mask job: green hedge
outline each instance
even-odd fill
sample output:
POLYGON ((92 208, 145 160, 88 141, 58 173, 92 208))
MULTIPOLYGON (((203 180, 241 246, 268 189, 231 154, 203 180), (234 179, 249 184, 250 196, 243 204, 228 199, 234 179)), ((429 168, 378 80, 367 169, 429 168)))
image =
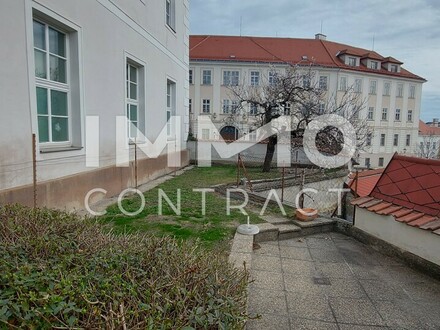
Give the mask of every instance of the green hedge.
POLYGON ((43 329, 55 327, 62 328, 170 329, 183 328, 222 329, 241 328, 245 320, 245 295, 248 278, 246 274, 233 268, 227 262, 224 254, 204 250, 195 242, 181 242, 169 237, 160 238, 144 235, 115 235, 104 231, 102 226, 89 219, 83 219, 71 214, 45 209, 32 210, 18 205, 0 207, 0 328, 20 328, 43 329))

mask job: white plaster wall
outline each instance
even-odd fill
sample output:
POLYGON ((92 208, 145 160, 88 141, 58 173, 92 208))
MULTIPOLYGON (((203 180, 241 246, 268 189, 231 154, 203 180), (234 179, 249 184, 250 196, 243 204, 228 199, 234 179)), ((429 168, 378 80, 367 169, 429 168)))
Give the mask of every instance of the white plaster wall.
POLYGON ((440 236, 432 233, 432 232, 409 226, 409 225, 397 222, 392 216, 381 216, 358 207, 356 211, 355 227, 356 227, 374 236, 398 247, 402 249, 434 263, 440 266, 440 236))
POLYGON ((182 116, 181 148, 186 150, 186 140, 188 129, 188 106, 189 86, 188 82, 189 42, 188 0, 176 1, 176 33, 165 25, 165 1, 122 1, 96 0, 82 1, 60 0, 5 0, 0 3, 0 38, 3 50, 0 54, 0 190, 26 185, 32 183, 32 160, 31 139, 32 133, 36 133, 36 105, 32 39, 32 9, 44 10, 45 14, 77 27, 80 37, 79 41, 80 47, 81 120, 82 150, 42 153, 37 148, 38 170, 38 181, 44 181, 95 169, 85 167, 85 116, 97 114, 100 118, 100 167, 115 165, 116 142, 115 129, 117 116, 125 116, 125 63, 127 54, 145 63, 145 126, 146 136, 153 142, 166 123, 166 83, 168 78, 176 82, 176 114, 182 116))

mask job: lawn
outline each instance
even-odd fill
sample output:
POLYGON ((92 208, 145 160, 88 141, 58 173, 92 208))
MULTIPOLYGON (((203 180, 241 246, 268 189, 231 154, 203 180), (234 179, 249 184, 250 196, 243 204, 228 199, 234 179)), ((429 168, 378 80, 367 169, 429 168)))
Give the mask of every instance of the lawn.
MULTIPOLYGON (((232 209, 230 215, 227 215, 225 197, 213 192, 206 193, 206 214, 202 215, 202 193, 193 191, 193 189, 209 188, 215 185, 236 182, 236 170, 234 166, 223 165, 206 168, 194 168, 166 182, 144 194, 146 203, 142 212, 135 216, 124 215, 119 209, 117 204, 109 207, 106 215, 99 219, 104 222, 112 225, 114 232, 118 233, 147 232, 158 236, 169 235, 182 239, 194 239, 199 238, 203 244, 209 247, 216 243, 231 238, 237 226, 242 223, 246 223, 247 219, 239 210, 232 209), (162 214, 159 214, 159 206, 158 199, 159 189, 163 190, 173 204, 177 206, 177 189, 180 189, 181 203, 181 212, 178 216, 163 198, 162 205, 162 214)), ((248 172, 251 179, 258 179, 279 177, 279 169, 274 169, 269 173, 262 173, 260 168, 249 168, 248 172)), ((134 212, 141 207, 141 198, 135 195, 122 201, 122 206, 129 212, 134 212)), ((259 223, 263 222, 258 215, 262 207, 248 206, 244 209, 249 214, 251 223, 259 223)), ((266 210, 266 214, 281 213, 277 208, 270 207, 266 210)), ((232 200, 230 205, 241 205, 240 201, 232 200)))

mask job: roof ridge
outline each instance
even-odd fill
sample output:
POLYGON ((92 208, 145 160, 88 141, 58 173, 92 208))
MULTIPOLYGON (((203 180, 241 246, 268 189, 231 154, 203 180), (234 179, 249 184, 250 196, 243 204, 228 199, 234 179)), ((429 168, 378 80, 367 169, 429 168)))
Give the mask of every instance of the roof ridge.
POLYGON ((326 52, 329 56, 331 60, 335 65, 339 67, 339 64, 337 63, 336 62, 328 49, 325 44, 323 40, 319 40, 322 45, 324 48, 326 52))

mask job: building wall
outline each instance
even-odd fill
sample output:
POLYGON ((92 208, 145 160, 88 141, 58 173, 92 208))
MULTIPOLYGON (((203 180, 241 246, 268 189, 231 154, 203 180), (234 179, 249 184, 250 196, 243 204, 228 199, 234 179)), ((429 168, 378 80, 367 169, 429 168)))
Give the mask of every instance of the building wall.
POLYGON ((356 212, 355 227, 360 229, 399 248, 414 254, 438 265, 440 265, 440 237, 432 232, 412 227, 394 220, 393 216, 382 216, 361 208, 356 208, 356 212))
MULTIPOLYGON (((0 196, 32 183, 32 133, 38 134, 36 88, 33 34, 33 18, 37 18, 52 26, 62 29, 68 35, 69 73, 68 80, 72 86, 69 99, 72 138, 69 146, 61 148, 37 143, 37 180, 42 183, 100 170, 115 166, 116 148, 116 116, 126 116, 126 97, 125 92, 127 60, 134 61, 140 66, 140 89, 145 97, 140 99, 140 129, 151 142, 155 140, 167 121, 166 106, 167 80, 175 82, 175 114, 182 117, 180 142, 182 151, 186 149, 186 139, 188 131, 188 103, 189 87, 188 78, 189 46, 188 0, 175 1, 175 32, 167 26, 165 15, 165 1, 157 2, 138 0, 111 1, 107 0, 73 1, 67 0, 5 0, 0 5, 0 35, 3 45, 8 45, 0 54, 0 98, 2 102, 0 110, 0 196), (88 168, 85 161, 86 147, 86 116, 99 116, 99 167, 88 168)), ((165 172, 170 170, 164 162, 158 159, 156 164, 146 169, 145 181, 157 171, 165 172)), ((129 185, 125 177, 116 175, 111 178, 118 181, 121 188, 129 185)), ((44 205, 53 198, 49 197, 39 201, 44 205)), ((139 152, 139 159, 147 159, 143 153, 139 152)), ((104 188, 109 177, 102 181, 104 188)), ((51 202, 47 205, 62 207, 51 202)), ((174 145, 174 140, 170 139, 169 144, 174 145)))
MULTIPOLYGON (((413 154, 416 148, 418 133, 418 125, 420 113, 422 85, 420 81, 388 76, 380 74, 375 74, 345 70, 318 67, 313 70, 314 79, 318 80, 320 75, 328 76, 328 90, 327 97, 333 97, 338 94, 338 82, 342 76, 347 77, 347 87, 353 86, 357 78, 362 79, 362 98, 366 104, 361 115, 366 119, 369 107, 374 107, 374 119, 368 121, 373 131, 372 145, 360 153, 360 165, 365 165, 366 158, 370 158, 371 167, 379 167, 379 158, 384 158, 384 167, 395 152, 413 154), (371 80, 375 80, 377 84, 377 90, 375 95, 369 94, 369 85, 371 80), (391 82, 390 96, 384 96, 384 82, 391 82), (403 84, 403 97, 397 97, 397 84, 403 84), (388 108, 388 120, 381 120, 382 108, 388 108), (415 86, 415 98, 409 98, 409 90, 411 85, 415 86), (400 121, 395 120, 395 109, 401 109, 400 121), (393 145, 394 133, 399 135, 398 146, 393 145), (381 134, 385 134, 385 146, 380 145, 381 134), (407 121, 408 110, 412 110, 412 121, 407 121), (406 144, 406 135, 410 135, 410 144, 406 144)), ((234 99, 229 90, 222 85, 222 72, 226 69, 236 70, 240 71, 240 80, 246 84, 250 81, 250 71, 260 71, 260 77, 267 77, 269 70, 274 68, 268 64, 216 62, 202 61, 190 61, 190 67, 194 73, 194 80, 190 87, 190 97, 192 104, 191 126, 195 135, 197 135, 197 117, 202 111, 202 98, 209 98, 211 102, 211 114, 215 114, 215 122, 219 129, 225 125, 224 119, 228 116, 222 115, 222 100, 227 99, 234 99), (213 75, 213 84, 209 86, 201 86, 201 71, 206 68, 212 69, 213 75)), ((244 120, 240 119, 240 122, 236 125, 241 134, 247 134, 252 126, 252 119, 244 120)), ((283 66, 274 66, 278 70, 283 70, 283 66)))

